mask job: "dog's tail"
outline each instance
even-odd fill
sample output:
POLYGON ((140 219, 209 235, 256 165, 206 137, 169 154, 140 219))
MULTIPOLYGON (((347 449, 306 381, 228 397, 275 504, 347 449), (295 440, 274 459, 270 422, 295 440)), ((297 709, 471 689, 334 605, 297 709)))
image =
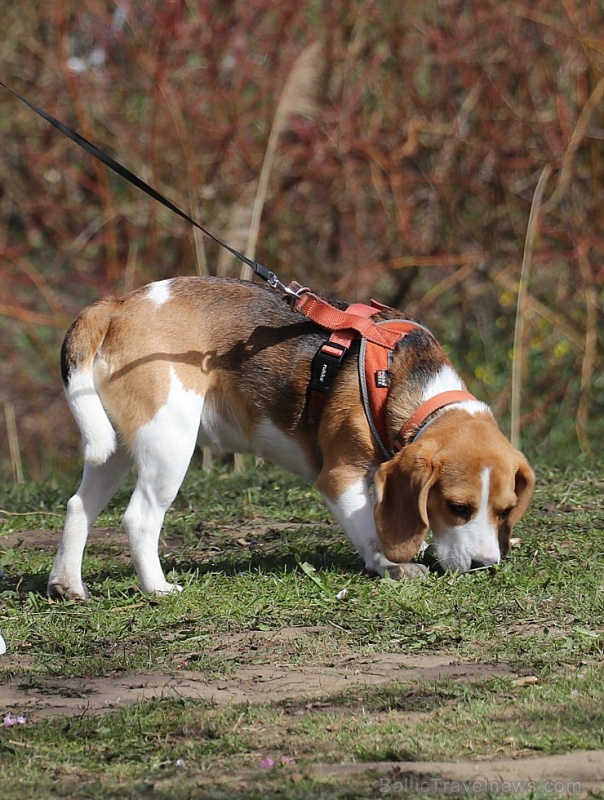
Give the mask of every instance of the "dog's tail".
POLYGON ((118 302, 112 298, 104 298, 85 309, 73 323, 66 334, 61 351, 61 368, 64 387, 68 403, 81 433, 83 451, 86 462, 97 465, 104 463, 115 450, 117 445, 116 432, 101 401, 95 377, 99 369, 99 351, 108 331, 113 313, 118 302))

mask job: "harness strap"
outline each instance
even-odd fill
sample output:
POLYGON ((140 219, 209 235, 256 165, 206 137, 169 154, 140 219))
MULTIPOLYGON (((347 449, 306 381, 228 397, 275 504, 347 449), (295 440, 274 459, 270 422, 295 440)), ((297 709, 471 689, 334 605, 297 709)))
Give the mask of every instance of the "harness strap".
MULTIPOLYGON (((355 339, 359 338, 358 333, 352 327, 336 331, 333 331, 330 336, 319 348, 313 360, 311 367, 311 378, 308 388, 307 416, 309 422, 314 425, 318 425, 329 391, 346 355, 355 339)), ((349 314, 351 319, 368 318, 382 310, 377 305, 353 304, 343 313, 349 314)), ((316 322, 314 315, 310 319, 316 322)), ((338 311, 334 307, 330 307, 334 311, 338 311)))
POLYGON ((423 326, 410 320, 387 320, 376 323, 371 317, 388 307, 372 300, 370 306, 355 303, 342 311, 321 298, 296 284, 292 286, 289 300, 293 308, 321 327, 332 332, 329 339, 320 346, 312 362, 307 405, 308 422, 317 426, 331 386, 354 340, 361 338, 358 363, 360 387, 365 412, 371 431, 385 459, 389 459, 404 446, 412 431, 416 435, 432 414, 448 405, 466 400, 475 400, 475 396, 464 390, 453 390, 440 393, 421 404, 403 426, 394 439, 393 450, 389 446, 386 409, 391 380, 391 364, 396 344, 411 332, 419 329, 427 331, 423 326))
POLYGON ((468 400, 476 400, 475 396, 464 390, 451 390, 438 394, 421 404, 414 412, 401 429, 394 439, 394 447, 397 452, 401 450, 405 444, 408 436, 417 429, 416 434, 417 435, 429 417, 437 411, 449 405, 468 400))
MULTIPOLYGON (((386 408, 391 382, 391 367, 393 355, 393 350, 383 348, 363 339, 359 354, 359 377, 365 413, 373 435, 385 458, 392 458, 393 452, 389 445, 389 439, 386 415, 386 408)), ((388 320, 378 324, 381 331, 396 335, 398 342, 410 333, 417 329, 426 330, 423 326, 410 320, 388 320)))
POLYGON ((394 349, 396 343, 400 337, 397 333, 379 328, 369 317, 383 309, 382 305, 372 301, 373 306, 366 306, 354 305, 345 310, 338 309, 329 303, 311 292, 305 291, 293 300, 293 309, 307 317, 320 326, 333 332, 349 330, 355 332, 362 338, 388 349, 394 349), (359 310, 361 308, 368 308, 372 313, 368 316, 363 316, 359 310), (351 311, 354 307, 355 311, 351 311))

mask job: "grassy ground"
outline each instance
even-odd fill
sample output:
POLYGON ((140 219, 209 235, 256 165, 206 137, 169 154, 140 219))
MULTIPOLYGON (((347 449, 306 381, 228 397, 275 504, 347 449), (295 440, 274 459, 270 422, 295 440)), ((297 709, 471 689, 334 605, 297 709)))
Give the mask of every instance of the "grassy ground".
MULTIPOLYGON (((28 722, 0 729, 1 797, 64 796, 90 797, 343 797, 416 796, 418 786, 377 770, 377 765, 468 760, 475 764, 500 759, 595 750, 604 747, 603 606, 604 519, 601 468, 583 462, 563 469, 538 466, 538 488, 529 514, 515 532, 519 539, 506 562, 493 574, 450 575, 401 584, 368 577, 338 527, 330 521, 315 492, 274 468, 250 469, 241 475, 192 468, 166 524, 163 559, 185 587, 184 593, 158 601, 138 594, 122 536, 98 534, 88 547, 84 574, 93 595, 91 603, 51 603, 43 593, 70 486, 8 486, 0 496, 0 622, 10 650, 0 660, 0 681, 12 690, 10 705, 0 700, 0 712, 25 715, 28 722), (103 712, 88 706, 91 680, 110 695, 119 677, 187 677, 200 692, 142 697, 134 704, 109 703, 103 712), (81 691, 78 714, 54 712, 40 698, 81 691), (240 686, 254 689, 240 701, 221 702, 213 696, 240 686), (441 666, 455 661, 481 666, 466 678, 441 666), (372 764, 372 771, 338 775, 335 764, 372 764), (277 690, 277 680, 289 674, 303 675, 302 686, 277 690), (392 661, 392 680, 381 678, 389 657, 392 661), (382 668, 378 682, 370 672, 382 668)), ((124 491, 98 523, 101 530, 116 530, 127 496, 124 491)), ((546 786, 525 784, 507 797, 547 797, 546 786)), ((422 789, 423 797, 436 796, 444 789, 433 782, 422 789)))

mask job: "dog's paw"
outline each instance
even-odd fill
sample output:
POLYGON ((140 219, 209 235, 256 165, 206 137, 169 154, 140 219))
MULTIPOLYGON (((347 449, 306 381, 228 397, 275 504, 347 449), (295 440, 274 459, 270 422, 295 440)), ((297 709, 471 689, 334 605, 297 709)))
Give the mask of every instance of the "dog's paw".
POLYGON ((422 564, 416 563, 404 563, 402 564, 393 564, 386 569, 386 574, 393 580, 406 580, 426 577, 428 573, 428 568, 422 564))
POLYGON ((47 590, 48 596, 54 599, 75 600, 88 601, 90 597, 88 590, 85 584, 80 582, 78 586, 72 587, 69 581, 51 578, 48 583, 47 590))
POLYGON ((150 594, 157 596, 163 596, 184 591, 183 588, 180 584, 173 584, 166 581, 160 585, 149 588, 145 587, 143 590, 145 593, 150 594))

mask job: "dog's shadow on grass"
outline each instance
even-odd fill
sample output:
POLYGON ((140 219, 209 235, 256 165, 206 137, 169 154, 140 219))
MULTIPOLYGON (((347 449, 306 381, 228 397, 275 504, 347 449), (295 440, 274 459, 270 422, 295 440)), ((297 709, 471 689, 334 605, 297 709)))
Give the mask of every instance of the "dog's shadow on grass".
POLYGON ((300 548, 284 553, 267 553, 255 548, 246 553, 237 553, 221 555, 215 558, 192 559, 167 557, 162 561, 166 571, 173 570, 177 573, 196 573, 200 575, 216 573, 231 576, 252 572, 267 574, 278 574, 289 573, 300 569, 301 564, 307 564, 319 573, 323 571, 335 571, 343 573, 357 572, 363 569, 363 563, 354 552, 344 553, 324 545, 313 549, 300 548))
POLYGON ((362 560, 334 525, 310 526, 292 524, 292 529, 282 530, 268 529, 247 534, 250 540, 234 536, 202 537, 196 545, 178 547, 171 551, 169 538, 162 548, 161 561, 166 572, 187 573, 202 575, 214 573, 232 576, 250 572, 278 575, 300 570, 302 565, 308 565, 318 572, 334 571, 344 573, 358 572, 364 570, 362 560))
MULTIPOLYGON (((288 573, 305 571, 312 567, 318 573, 337 573, 347 576, 364 571, 363 561, 349 544, 329 526, 322 529, 320 537, 290 535, 269 531, 244 541, 233 537, 205 537, 194 544, 186 544, 179 538, 169 538, 162 544, 160 556, 165 574, 173 573, 169 579, 181 582, 211 574, 222 575, 226 579, 250 573, 280 576, 288 573)), ((100 585, 109 581, 131 586, 133 590, 138 586, 138 579, 129 555, 127 542, 94 542, 89 545, 83 567, 83 578, 93 593, 98 595, 100 585)), ((7 569, 0 577, 0 591, 16 592, 25 600, 28 594, 46 596, 48 573, 44 571, 12 572, 7 569)))
MULTIPOLYGON (((346 575, 363 571, 363 563, 353 551, 345 553, 326 546, 311 549, 301 548, 285 553, 266 553, 259 549, 245 552, 220 555, 215 558, 188 556, 184 554, 168 554, 161 561, 166 574, 174 571, 177 580, 188 575, 204 576, 210 574, 224 575, 225 579, 249 573, 281 575, 301 570, 301 564, 308 565, 316 570, 319 575, 323 572, 338 572, 346 575)), ((108 564, 97 569, 87 571, 84 564, 84 579, 93 593, 98 594, 94 589, 107 580, 116 581, 136 587, 139 582, 130 560, 117 563, 108 564)), ((0 579, 0 590, 18 593, 24 600, 28 594, 46 596, 48 575, 37 572, 6 575, 0 579)))

